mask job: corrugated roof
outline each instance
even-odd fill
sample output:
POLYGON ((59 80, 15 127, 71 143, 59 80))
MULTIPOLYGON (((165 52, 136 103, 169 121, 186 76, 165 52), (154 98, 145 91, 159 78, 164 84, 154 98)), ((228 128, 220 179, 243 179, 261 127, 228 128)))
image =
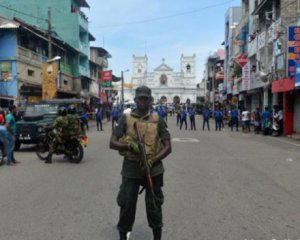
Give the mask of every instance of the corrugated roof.
POLYGON ((12 20, 10 20, 1 16, 0 17, 0 29, 15 29, 19 28, 20 24, 12 20))

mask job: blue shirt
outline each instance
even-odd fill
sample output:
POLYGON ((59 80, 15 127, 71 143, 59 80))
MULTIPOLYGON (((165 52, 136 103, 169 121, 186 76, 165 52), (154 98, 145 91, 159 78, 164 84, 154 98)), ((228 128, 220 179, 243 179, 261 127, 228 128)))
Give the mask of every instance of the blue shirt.
POLYGON ((231 111, 231 115, 233 118, 237 118, 238 116, 238 111, 237 110, 233 110, 231 111))
POLYGON ((263 121, 271 119, 270 118, 270 112, 268 111, 264 111, 262 114, 262 119, 263 121))
POLYGON ((113 118, 117 118, 119 113, 118 112, 116 109, 113 109, 112 112, 112 116, 113 118))
POLYGON ((208 110, 205 110, 203 113, 203 117, 206 119, 208 119, 210 114, 208 110))
POLYGON ((186 118, 187 115, 187 111, 183 109, 181 113, 182 114, 182 118, 186 118))
POLYGON ((102 119, 103 115, 103 109, 99 109, 96 114, 96 119, 99 119, 97 120, 102 119))
POLYGON ((189 112, 190 117, 194 117, 195 115, 195 110, 193 109, 192 108, 189 112))
POLYGON ((214 115, 215 115, 216 120, 217 119, 221 119, 222 115, 222 114, 220 110, 216 110, 214 115))

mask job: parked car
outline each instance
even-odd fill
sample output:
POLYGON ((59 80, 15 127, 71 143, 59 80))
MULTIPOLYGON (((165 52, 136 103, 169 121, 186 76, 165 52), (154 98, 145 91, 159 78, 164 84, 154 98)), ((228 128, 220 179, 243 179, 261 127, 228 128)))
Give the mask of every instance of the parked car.
POLYGON ((31 103, 26 106, 24 114, 22 119, 16 123, 16 136, 15 149, 18 150, 22 144, 36 144, 38 139, 38 135, 42 132, 44 126, 53 124, 54 121, 58 114, 59 108, 63 106, 67 108, 71 105, 75 105, 76 109, 78 115, 81 116, 83 112, 83 101, 80 99, 54 99, 50 100, 41 101, 36 103, 31 103))

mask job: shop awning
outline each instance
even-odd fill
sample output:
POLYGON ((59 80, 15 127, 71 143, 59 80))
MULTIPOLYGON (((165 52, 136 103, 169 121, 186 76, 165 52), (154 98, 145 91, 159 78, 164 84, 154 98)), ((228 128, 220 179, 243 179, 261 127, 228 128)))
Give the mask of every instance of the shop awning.
POLYGON ((291 78, 284 78, 277 81, 274 81, 272 84, 272 93, 286 92, 289 91, 293 90, 295 87, 294 81, 294 77, 289 77, 291 78))

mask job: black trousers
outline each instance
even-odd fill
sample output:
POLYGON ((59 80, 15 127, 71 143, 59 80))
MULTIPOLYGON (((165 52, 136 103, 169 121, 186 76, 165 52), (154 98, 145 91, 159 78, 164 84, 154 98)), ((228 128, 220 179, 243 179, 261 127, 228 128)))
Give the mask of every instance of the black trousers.
POLYGON ((207 125, 208 130, 210 130, 209 123, 209 119, 204 119, 203 122, 203 131, 205 128, 205 122, 207 125))
POLYGON ((100 129, 103 130, 102 125, 102 120, 100 119, 96 119, 97 126, 97 130, 99 130, 99 126, 100 124, 100 129))
POLYGON ((194 117, 190 117, 190 120, 191 130, 194 130, 192 129, 196 130, 195 121, 195 117, 193 116, 194 117))
POLYGON ((232 120, 231 126, 231 130, 233 130, 234 125, 236 125, 236 130, 238 130, 239 126, 239 121, 237 117, 233 117, 232 120))
POLYGON ((217 130, 221 131, 222 120, 220 119, 215 119, 215 130, 217 130))
MULTIPOLYGON (((136 211, 136 207, 139 193, 140 186, 145 186, 147 181, 144 179, 136 179, 132 178, 122 177, 122 182, 119 193, 117 198, 117 202, 120 207, 120 212, 119 221, 117 227, 120 232, 126 233, 131 231, 134 224, 136 211)), ((153 207, 153 201, 152 197, 148 188, 146 187, 145 194, 145 201, 147 217, 148 222, 149 226, 153 229, 161 228, 163 226, 162 217, 162 205, 164 201, 164 196, 162 191, 163 181, 163 176, 162 174, 152 178, 154 187, 155 198, 156 208, 153 207)))
POLYGON ((184 124, 185 122, 185 127, 187 130, 187 122, 186 118, 182 118, 181 120, 180 129, 182 129, 183 122, 184 124))
POLYGON ((177 126, 181 124, 181 115, 179 114, 177 114, 177 126))

